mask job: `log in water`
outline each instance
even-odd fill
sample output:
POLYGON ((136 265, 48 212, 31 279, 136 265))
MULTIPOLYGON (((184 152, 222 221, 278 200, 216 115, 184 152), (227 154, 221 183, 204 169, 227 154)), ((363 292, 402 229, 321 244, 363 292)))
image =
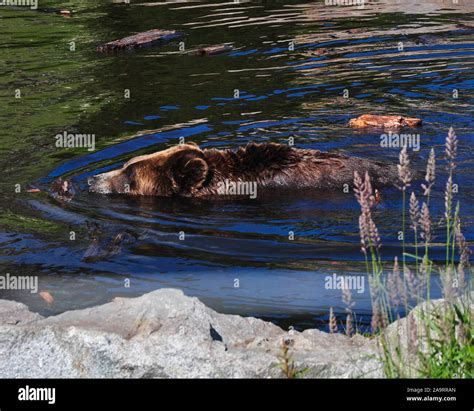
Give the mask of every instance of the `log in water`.
POLYGON ((225 45, 215 45, 211 46, 203 47, 197 50, 197 54, 202 56, 215 55, 220 54, 231 51, 233 50, 233 46, 224 44, 225 45))
POLYGON ((151 45, 160 42, 167 42, 181 36, 182 34, 174 30, 153 29, 148 31, 140 33, 120 39, 106 43, 97 47, 97 52, 106 52, 137 48, 151 45))
POLYGON ((421 126, 422 120, 418 118, 410 118, 401 116, 391 115, 376 115, 366 114, 350 120, 349 125, 356 128, 374 127, 389 128, 412 127, 416 127, 421 126))

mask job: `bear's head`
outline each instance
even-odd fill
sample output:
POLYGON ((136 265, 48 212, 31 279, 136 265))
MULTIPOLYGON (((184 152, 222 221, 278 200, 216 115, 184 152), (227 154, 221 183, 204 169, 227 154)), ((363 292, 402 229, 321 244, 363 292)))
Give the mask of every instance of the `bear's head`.
POLYGON ((136 157, 124 164, 122 168, 93 176, 89 182, 91 192, 107 194, 117 193, 122 194, 160 196, 171 196, 176 195, 191 196, 202 187, 209 175, 209 167, 202 150, 195 143, 187 143, 148 155, 136 157))

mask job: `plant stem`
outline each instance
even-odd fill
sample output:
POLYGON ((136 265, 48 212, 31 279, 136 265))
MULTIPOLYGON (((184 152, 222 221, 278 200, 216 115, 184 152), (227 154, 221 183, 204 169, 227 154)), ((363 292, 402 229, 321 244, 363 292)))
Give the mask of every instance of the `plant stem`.
POLYGON ((403 188, 403 194, 402 217, 402 227, 403 241, 402 245, 403 259, 402 258, 403 264, 403 268, 405 268, 405 231, 406 221, 405 223, 406 215, 406 205, 405 207, 406 197, 405 188, 403 188))

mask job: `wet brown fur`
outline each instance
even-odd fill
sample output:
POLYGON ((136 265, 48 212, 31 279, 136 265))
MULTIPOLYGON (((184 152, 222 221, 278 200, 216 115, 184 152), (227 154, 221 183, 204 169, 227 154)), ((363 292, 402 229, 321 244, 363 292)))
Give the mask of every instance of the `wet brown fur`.
POLYGON ((256 182, 258 190, 283 188, 298 189, 342 190, 345 184, 352 186, 355 170, 363 175, 367 171, 372 178, 374 187, 396 183, 397 171, 395 166, 369 160, 316 150, 294 148, 286 145, 271 143, 258 144, 252 143, 236 150, 200 149, 195 143, 188 143, 155 153, 130 159, 121 169, 95 176, 91 186, 91 191, 107 193, 125 193, 135 195, 170 196, 175 195, 193 197, 210 196, 219 194, 218 188, 225 180, 233 182, 256 182))

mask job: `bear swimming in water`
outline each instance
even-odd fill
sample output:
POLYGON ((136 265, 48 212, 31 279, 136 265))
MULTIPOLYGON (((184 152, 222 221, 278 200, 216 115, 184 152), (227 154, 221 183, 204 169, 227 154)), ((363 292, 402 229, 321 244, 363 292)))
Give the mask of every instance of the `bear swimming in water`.
POLYGON ((261 190, 292 189, 343 190, 346 185, 352 186, 355 171, 362 175, 368 172, 372 179, 374 187, 396 183, 398 175, 396 166, 381 162, 310 149, 300 149, 281 144, 271 143, 251 143, 244 147, 234 150, 202 149, 194 143, 186 143, 158 152, 133 158, 124 164, 122 168, 94 176, 89 183, 91 192, 106 194, 113 193, 150 196, 174 196, 197 197, 221 195, 224 182, 228 186, 230 182, 252 182, 261 190))

